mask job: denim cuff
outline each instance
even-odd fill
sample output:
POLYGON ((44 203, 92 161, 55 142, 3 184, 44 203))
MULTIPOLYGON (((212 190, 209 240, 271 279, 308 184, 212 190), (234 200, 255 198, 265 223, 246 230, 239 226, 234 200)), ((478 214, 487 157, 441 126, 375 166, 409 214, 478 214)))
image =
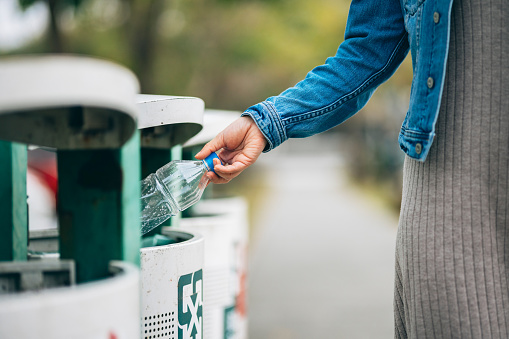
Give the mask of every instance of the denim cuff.
POLYGON ((247 109, 241 116, 248 116, 252 118, 266 139, 267 140, 267 144, 263 152, 267 152, 275 148, 288 139, 280 116, 271 102, 264 101, 247 109))

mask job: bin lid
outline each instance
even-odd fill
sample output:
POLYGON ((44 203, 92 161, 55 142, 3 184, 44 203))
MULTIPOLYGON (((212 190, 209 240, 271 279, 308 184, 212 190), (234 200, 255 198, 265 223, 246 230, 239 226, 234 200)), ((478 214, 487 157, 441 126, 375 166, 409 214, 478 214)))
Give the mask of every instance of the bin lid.
POLYGON ((114 63, 88 57, 72 55, 43 55, 41 56, 13 56, 0 58, 0 139, 62 149, 78 149, 117 148, 124 144, 135 132, 137 113, 135 97, 139 90, 138 80, 131 71, 114 63))
POLYGON ((204 128, 195 136, 186 142, 182 147, 190 147, 207 143, 215 137, 219 133, 230 124, 235 120, 241 116, 241 112, 236 111, 222 110, 206 109, 204 116, 204 128))
POLYGON ((137 97, 139 119, 138 117, 138 127, 141 131, 141 146, 152 148, 170 148, 176 145, 182 144, 198 133, 203 128, 204 102, 202 99, 194 97, 176 96, 154 95, 140 94, 137 97))

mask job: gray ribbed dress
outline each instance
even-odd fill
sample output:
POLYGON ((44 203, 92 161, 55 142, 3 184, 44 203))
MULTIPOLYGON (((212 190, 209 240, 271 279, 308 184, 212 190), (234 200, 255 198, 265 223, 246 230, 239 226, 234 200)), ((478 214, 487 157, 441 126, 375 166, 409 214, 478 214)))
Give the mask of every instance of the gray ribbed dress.
POLYGON ((509 21, 509 4, 507 0, 455 0, 453 5, 451 34, 446 79, 437 127, 437 134, 426 163, 422 163, 406 158, 404 168, 403 196, 396 250, 395 299, 395 338, 509 338, 509 21))

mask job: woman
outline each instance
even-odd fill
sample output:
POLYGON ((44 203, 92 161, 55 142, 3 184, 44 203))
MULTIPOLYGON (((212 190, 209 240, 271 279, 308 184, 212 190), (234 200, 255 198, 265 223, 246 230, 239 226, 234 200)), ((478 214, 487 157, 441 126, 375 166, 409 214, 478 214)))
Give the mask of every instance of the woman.
POLYGON ((309 136, 326 130, 344 121, 361 109, 377 87, 391 76, 410 50, 414 72, 409 109, 400 132, 399 143, 406 156, 404 167, 403 194, 396 250, 395 297, 395 337, 400 338, 509 338, 509 242, 508 219, 509 207, 508 190, 509 168, 509 24, 505 14, 507 2, 500 0, 432 0, 354 0, 351 5, 344 40, 334 57, 328 58, 325 64, 314 69, 297 85, 246 110, 241 117, 205 146, 195 157, 202 159, 211 152, 222 149, 220 156, 227 164, 215 166, 216 175, 210 174, 213 183, 226 183, 256 161, 262 151, 270 151, 289 138, 309 136))

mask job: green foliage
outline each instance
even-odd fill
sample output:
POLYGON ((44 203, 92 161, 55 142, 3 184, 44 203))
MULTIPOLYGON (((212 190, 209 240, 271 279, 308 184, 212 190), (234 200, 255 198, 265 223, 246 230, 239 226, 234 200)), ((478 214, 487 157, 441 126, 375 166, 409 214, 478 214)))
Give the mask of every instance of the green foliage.
POLYGON ((332 55, 343 38, 344 26, 348 7, 344 2, 324 0, 313 2, 299 0, 291 1, 237 1, 226 6, 219 6, 206 1, 190 0, 179 2, 175 1, 173 9, 180 12, 185 18, 186 24, 177 35, 166 38, 162 46, 166 51, 157 55, 165 59, 157 59, 157 69, 167 75, 158 79, 158 88, 170 93, 174 92, 190 95, 199 95, 214 107, 234 109, 241 109, 270 95, 276 94, 300 80, 313 67, 323 62, 327 56, 332 55), (174 74, 180 69, 188 70, 182 75, 183 81, 173 82, 174 74), (173 62, 184 64, 184 67, 172 67, 173 62), (172 60, 169 64, 168 57, 172 60))
POLYGON ((24 10, 25 10, 31 6, 38 1, 41 1, 39 0, 18 0, 20 7, 24 10))
MULTIPOLYGON (((348 0, 318 0, 311 2, 307 0, 184 0, 162 1, 130 0, 56 0, 59 5, 58 22, 65 22, 61 27, 66 52, 93 55, 113 60, 132 68, 140 79, 143 91, 153 93, 199 96, 211 107, 241 110, 255 102, 277 93, 301 80, 311 68, 322 63, 326 57, 334 54, 343 37, 348 7, 348 0), (80 10, 70 17, 63 7, 70 5, 80 10), (150 7, 158 6, 158 11, 150 11, 150 7)), ((38 0, 19 0, 26 8, 38 0)), ((44 46, 35 44, 33 50, 44 51, 44 46)))
MULTIPOLYGON (((87 0, 55 0, 54 2, 59 5, 63 7, 71 7, 78 8, 83 2, 84 1, 86 2, 87 0)), ((47 2, 44 0, 18 0, 20 7, 24 10, 28 9, 29 7, 38 2, 42 1, 47 2)))

